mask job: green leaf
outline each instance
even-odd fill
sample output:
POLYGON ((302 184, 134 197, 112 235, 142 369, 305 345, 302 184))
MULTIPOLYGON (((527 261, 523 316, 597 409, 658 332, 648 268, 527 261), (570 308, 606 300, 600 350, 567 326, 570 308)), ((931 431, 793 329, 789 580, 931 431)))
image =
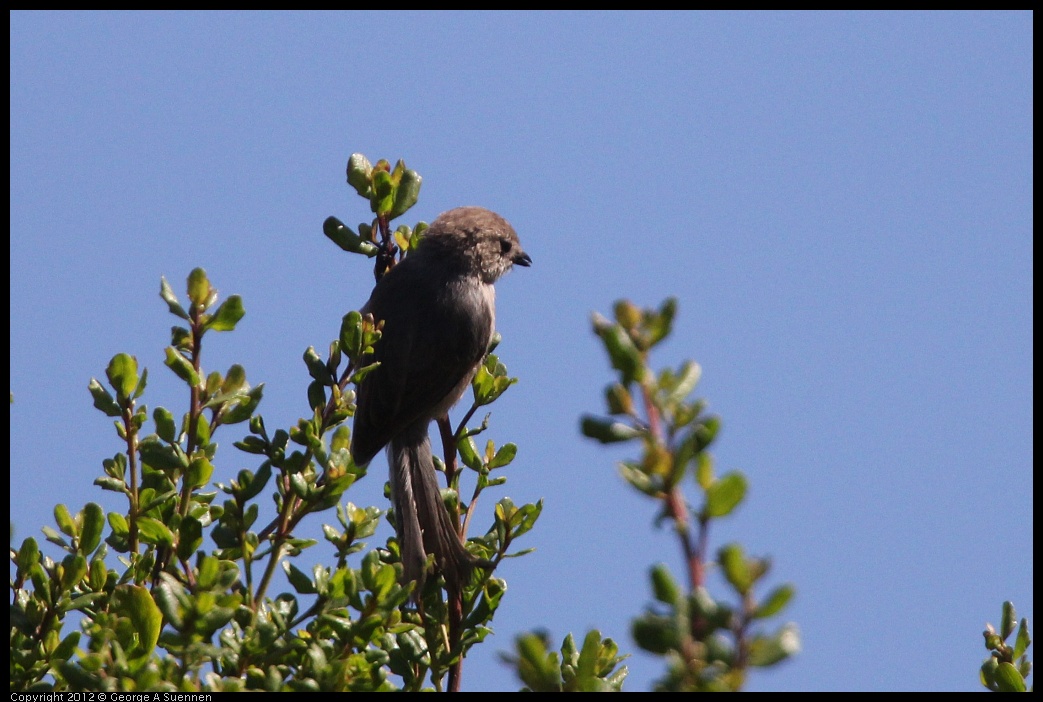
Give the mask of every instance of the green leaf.
POLYGON ((359 237, 364 241, 373 243, 375 247, 376 237, 374 230, 375 221, 371 224, 363 222, 357 226, 359 237))
POLYGON ((105 516, 101 507, 95 503, 88 503, 80 514, 82 525, 80 531, 78 549, 83 556, 90 555, 97 548, 100 543, 105 521, 105 516))
POLYGON ((1031 642, 1028 627, 1028 622, 1027 618, 1022 618, 1019 627, 1013 655, 1013 659, 1018 659, 1024 654, 1031 642))
POLYGON ((613 306, 613 310, 616 320, 624 329, 629 330, 635 329, 641 323, 641 312, 638 307, 628 300, 622 299, 615 302, 613 306))
POLYGON ((153 419, 156 425, 156 433, 162 440, 170 443, 174 442, 176 434, 176 425, 172 413, 164 407, 157 407, 153 412, 153 419))
POLYGON ((235 424, 250 419, 260 402, 263 396, 264 384, 262 383, 246 392, 245 395, 241 395, 232 406, 227 409, 221 416, 221 423, 225 425, 235 424))
POLYGON ((1027 688, 1024 679, 1015 666, 1010 663, 1005 661, 1001 661, 994 672, 994 678, 1000 692, 1025 692, 1027 688))
POLYGON ((180 350, 190 350, 192 343, 192 333, 186 328, 174 325, 171 329, 171 346, 180 350))
POLYGON ((673 321, 676 315, 677 307, 677 299, 672 297, 666 300, 660 308, 657 314, 651 315, 647 321, 647 326, 649 330, 649 346, 653 346, 666 337, 671 331, 673 321))
POLYGON ((244 502, 254 498, 263 490, 272 475, 272 467, 270 461, 265 461, 258 469, 255 474, 245 469, 241 470, 238 476, 238 481, 240 486, 239 497, 244 502))
POLYGON ((204 326, 204 328, 218 332, 229 331, 233 330, 245 313, 240 295, 231 295, 223 302, 204 326))
POLYGON ((313 381, 308 385, 307 392, 308 401, 310 407, 320 412, 325 406, 327 402, 325 392, 325 387, 320 381, 313 381))
POLYGON ((206 485, 209 481, 215 467, 204 456, 191 460, 186 475, 186 480, 191 488, 197 488, 206 485))
POLYGON ((773 665, 798 653, 800 649, 799 634, 794 624, 787 624, 780 628, 778 632, 770 636, 760 635, 755 635, 749 645, 749 665, 759 667, 765 667, 773 665))
POLYGON ((557 654, 548 651, 546 637, 535 633, 528 633, 518 636, 515 640, 515 646, 518 656, 512 660, 517 668, 517 674, 528 688, 537 692, 560 691, 562 687, 561 676, 557 654))
POLYGON ((168 503, 172 503, 178 494, 177 490, 172 488, 163 492, 157 493, 156 489, 150 488, 141 489, 140 498, 141 505, 139 509, 141 513, 146 513, 153 509, 159 508, 168 503))
POLYGON ((32 566, 39 562, 40 558, 39 546, 34 538, 28 537, 23 542, 18 552, 16 561, 19 569, 23 571, 27 571, 32 566))
POLYGON ((167 574, 161 573, 159 582, 153 587, 153 594, 156 604, 167 621, 176 629, 181 629, 184 625, 184 609, 182 605, 182 600, 187 599, 182 593, 181 586, 175 579, 167 574))
POLYGON ((127 487, 125 482, 121 479, 105 477, 99 477, 94 480, 93 484, 98 486, 105 490, 116 492, 127 495, 129 495, 129 490, 127 487))
POLYGON ((399 225, 392 234, 392 238, 395 245, 402 251, 407 252, 416 247, 411 245, 413 239, 411 231, 408 225, 399 225))
POLYGON ((737 544, 729 544, 718 551, 718 561, 726 578, 740 594, 744 595, 749 591, 754 579, 749 567, 749 563, 745 557, 741 546, 737 544))
POLYGON ((136 358, 121 352, 112 358, 107 368, 106 373, 110 383, 117 393, 117 399, 121 405, 128 401, 139 383, 136 358))
MULTIPOLYGON (((205 381, 205 392, 208 397, 211 397, 219 393, 219 391, 222 381, 221 374, 217 371, 212 371, 207 377, 205 381)), ((205 406, 210 406, 209 403, 205 406)))
POLYGON ((364 238, 345 225, 337 217, 330 216, 323 222, 323 233, 343 250, 353 253, 357 253, 372 257, 378 253, 379 247, 364 238))
POLYGON ((621 476, 629 483, 638 490, 643 493, 650 496, 659 496, 662 492, 661 487, 658 482, 654 482, 646 475, 638 464, 631 462, 621 462, 618 467, 621 476))
POLYGON ((110 512, 107 516, 107 520, 112 530, 117 536, 124 537, 129 534, 129 526, 125 517, 121 514, 114 512, 110 512))
POLYGON ((179 528, 179 536, 177 548, 178 559, 188 561, 202 545, 202 525, 200 521, 191 515, 187 515, 182 521, 179 528))
POLYGON ((684 363, 678 373, 676 381, 677 383, 667 397, 667 401, 672 403, 684 400, 692 391, 700 379, 702 371, 701 366, 696 362, 689 360, 684 363))
POLYGON ((350 446, 350 428, 346 425, 341 425, 334 431, 330 445, 331 453, 336 453, 342 449, 349 450, 350 446))
MULTIPOLYGON (((61 612, 82 611, 95 603, 103 601, 106 597, 105 593, 97 592, 87 592, 87 593, 71 597, 71 599, 65 599, 59 604, 58 609, 61 612)), ((48 637, 48 643, 52 643, 55 639, 48 637)))
MULTIPOLYGON (((136 431, 140 431, 145 423, 147 415, 147 408, 144 404, 137 407, 134 413, 131 417, 131 425, 136 431)), ((140 381, 134 395, 134 399, 137 399, 143 392, 148 373, 147 368, 143 370, 140 381)))
POLYGON ((76 690, 92 690, 101 689, 103 677, 99 674, 88 672, 80 663, 67 660, 58 660, 57 670, 60 676, 71 689, 76 690))
POLYGON ((288 561, 283 560, 282 563, 283 568, 291 584, 299 594, 315 594, 317 591, 312 581, 304 572, 288 561))
POLYGON ((129 617, 133 626, 137 639, 137 645, 134 650, 135 655, 144 656, 151 654, 158 640, 163 620, 161 612, 147 589, 141 586, 125 585, 118 588, 120 595, 120 613, 129 617))
POLYGON ((389 214, 389 219, 399 217, 412 207, 417 202, 422 181, 421 177, 414 170, 404 169, 404 163, 400 160, 398 164, 402 166, 403 170, 394 195, 394 201, 389 214))
POLYGON ((96 592, 100 592, 104 587, 109 573, 102 557, 98 554, 91 560, 88 577, 88 585, 90 589, 96 592))
POLYGON ((482 406, 490 404, 500 397, 511 385, 517 382, 517 378, 508 377, 505 367, 494 354, 489 354, 483 364, 479 366, 471 385, 476 406, 482 406))
POLYGON ((220 573, 220 559, 208 555, 203 557, 199 560, 197 581, 199 589, 206 590, 214 588, 220 573))
POLYGON ((516 538, 531 530, 542 511, 543 503, 542 497, 537 503, 524 505, 513 514, 510 521, 513 528, 512 534, 512 538, 516 538))
POLYGON ((641 436, 641 431, 625 423, 586 415, 581 419, 581 433, 604 444, 626 441, 641 436))
POLYGON ((352 310, 343 317, 339 337, 341 351, 353 362, 357 362, 362 354, 364 335, 362 327, 363 318, 360 312, 352 310))
POLYGON ((350 381, 356 384, 360 383, 367 375, 377 369, 381 365, 380 362, 376 362, 357 369, 352 373, 350 381))
POLYGON ((372 183, 371 210, 377 214, 385 214, 389 213, 392 207, 395 188, 390 173, 385 170, 375 169, 372 173, 372 183))
POLYGON ((176 316, 188 321, 189 316, 180 304, 177 298, 169 284, 164 277, 161 276, 161 289, 160 293, 161 297, 168 305, 169 311, 176 316))
POLYGON ((696 479, 699 486, 705 490, 709 488, 716 480, 713 468, 713 459, 711 454, 703 452, 698 454, 696 472, 696 479))
POLYGON ((731 472, 712 483, 706 491, 706 503, 703 514, 708 517, 721 517, 731 513, 734 509, 744 498, 747 488, 747 481, 743 474, 736 472, 731 472))
POLYGON ((353 153, 349 159, 347 166, 347 183, 352 186, 361 197, 369 199, 371 195, 370 175, 372 171, 372 165, 365 156, 359 153, 353 153))
POLYGON ((211 293, 212 288, 206 274, 205 270, 197 267, 191 271, 187 279, 187 288, 189 298, 194 305, 200 306, 204 306, 211 293))
POLYGON ((480 471, 482 466, 482 459, 478 454, 476 444, 470 436, 465 436, 460 439, 457 444, 460 456, 465 465, 471 469, 476 471, 480 471))
POLYGON ((596 630, 590 630, 585 637, 584 642, 579 654, 577 665, 577 675, 580 691, 600 691, 602 685, 597 676, 597 661, 601 646, 601 639, 600 632, 596 630))
POLYGON ((692 615, 706 620, 714 626, 731 627, 732 609, 725 603, 716 601, 704 585, 693 588, 687 600, 688 608, 692 615))
POLYGON ((1006 601, 1002 604, 1001 627, 1000 636, 1005 642, 1014 631, 1017 624, 1017 620, 1015 608, 1012 602, 1006 601))
POLYGON ((517 446, 512 443, 508 443, 498 449, 492 459, 488 464, 489 469, 491 470, 505 466, 511 463, 515 457, 517 452, 517 446))
POLYGON ((200 377, 193 367, 190 361, 186 358, 178 351, 172 347, 166 347, 165 352, 166 358, 164 362, 177 376, 183 380, 191 387, 198 387, 201 382, 200 377))
POLYGON ((374 573, 373 584, 371 589, 378 601, 385 600, 397 585, 397 577, 394 569, 390 564, 386 564, 379 567, 374 573))
POLYGON ((638 374, 642 367, 642 359, 640 353, 627 333, 617 324, 599 324, 596 318, 595 323, 595 330, 602 339, 610 358, 613 368, 621 372, 621 383, 626 386, 638 379, 638 374))
POLYGON ((225 376, 220 389, 222 393, 233 393, 247 388, 245 369, 239 364, 233 364, 229 369, 225 376))
POLYGON ((77 554, 70 554, 63 559, 62 563, 63 569, 62 568, 61 588, 66 592, 70 591, 83 580, 88 571, 88 564, 86 559, 83 555, 77 554))
POLYGON ((677 473, 671 452, 664 446, 654 443, 646 442, 642 453, 640 467, 647 476, 657 478, 657 483, 672 486, 677 473))
POLYGON ((682 593, 681 589, 664 564, 658 564, 652 568, 651 573, 653 588, 656 599, 662 602, 673 606, 677 606, 681 599, 682 593))
POLYGON ((119 417, 122 413, 120 407, 113 398, 112 396, 96 379, 92 378, 88 386, 89 391, 94 399, 94 407, 100 410, 108 416, 113 417, 119 417))
POLYGON ((303 358, 310 376, 315 380, 324 385, 333 385, 333 378, 329 369, 315 350, 313 346, 309 346, 304 353, 303 358))
POLYGON ((219 629, 226 625, 235 615, 236 610, 231 607, 216 607, 205 614, 197 625, 198 629, 206 635, 211 636, 219 629))
POLYGON ((633 401, 630 392, 621 384, 617 383, 607 387, 605 393, 607 406, 610 414, 615 415, 634 415, 634 409, 633 401))
POLYGON ((51 657, 52 661, 58 660, 63 661, 70 659, 74 656, 79 642, 80 636, 80 632, 73 632, 64 638, 54 651, 51 657))
POLYGON ((631 634, 635 642, 641 649, 655 654, 662 655, 678 647, 679 635, 675 628, 674 618, 647 613, 642 616, 634 619, 631 625, 631 634))
POLYGON ((151 517, 139 517, 138 522, 139 535, 144 542, 168 547, 172 545, 174 540, 174 534, 165 524, 151 517))
POLYGON ((69 536, 76 536, 76 527, 72 517, 66 505, 59 503, 54 508, 54 518, 61 532, 69 536))
POLYGON ((187 457, 174 446, 162 444, 155 436, 144 438, 139 446, 139 452, 144 463, 157 470, 180 470, 188 467, 187 457))
POLYGON ((772 616, 782 610, 790 601, 795 593, 795 588, 789 584, 784 584, 774 589, 755 610, 752 615, 754 618, 766 618, 772 616))
POLYGON ((254 436, 246 436, 242 441, 234 442, 233 445, 243 451, 248 453, 262 455, 266 454, 268 444, 261 438, 254 436))
MULTIPOLYGON (((30 568, 29 574, 35 589, 34 595, 42 600, 47 604, 53 603, 53 597, 51 589, 52 584, 48 576, 45 572, 41 564, 38 563, 30 568)), ((48 540, 51 540, 51 536, 47 535, 48 540)), ((42 529, 46 532, 47 528, 42 529)))

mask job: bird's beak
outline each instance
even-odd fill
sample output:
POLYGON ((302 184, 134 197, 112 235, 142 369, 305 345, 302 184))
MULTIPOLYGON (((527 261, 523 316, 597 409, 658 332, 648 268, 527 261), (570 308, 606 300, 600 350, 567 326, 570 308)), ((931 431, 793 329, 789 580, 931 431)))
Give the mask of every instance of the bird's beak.
POLYGON ((532 262, 530 256, 523 252, 522 252, 512 258, 512 262, 517 265, 528 267, 530 266, 532 262))

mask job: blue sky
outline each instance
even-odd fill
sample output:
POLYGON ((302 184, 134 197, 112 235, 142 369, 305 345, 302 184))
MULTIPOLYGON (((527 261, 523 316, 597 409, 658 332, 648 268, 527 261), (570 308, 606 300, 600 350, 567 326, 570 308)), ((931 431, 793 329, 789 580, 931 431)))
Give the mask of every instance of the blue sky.
MULTIPOLYGON (((251 382, 267 384, 261 410, 269 427, 289 426, 306 412, 304 348, 326 348, 346 311, 362 306, 373 282, 368 264, 335 248, 320 232, 325 217, 368 222, 368 208, 343 182, 349 154, 405 161, 425 178, 411 223, 460 205, 483 205, 509 218, 534 262, 498 284, 499 355, 519 381, 493 408, 491 438, 520 445, 503 493, 519 503, 545 499, 544 515, 523 544, 538 551, 502 567, 509 589, 491 637, 464 664, 465 690, 512 690, 519 684, 497 658, 517 632, 544 626, 557 639, 595 626, 632 654, 627 690, 645 690, 663 669, 629 640, 629 622, 651 600, 647 570, 659 561, 681 574, 679 550, 669 533, 652 526, 655 505, 625 487, 613 465, 634 451, 606 449, 579 437, 579 416, 600 410, 611 370, 588 321, 622 296, 649 307, 672 295, 681 303, 675 333, 653 359, 658 367, 693 358, 704 368, 697 392, 724 421, 714 452, 718 468, 743 470, 752 485, 745 505, 710 534, 714 548, 732 540, 774 560, 770 583, 794 582, 798 595, 784 617, 800 627, 804 651, 794 660, 750 678, 753 690, 976 690, 984 621, 996 622, 1004 598, 1032 618, 1032 180, 1032 16, 1028 13, 479 13, 137 14, 11 13, 11 517, 17 542, 50 522, 54 503, 123 505, 90 484, 118 445, 109 420, 93 408, 86 386, 116 352, 130 352, 151 369, 146 404, 184 411, 184 394, 161 362, 172 320, 158 294, 161 274, 181 292, 189 270, 202 265, 223 294, 242 294, 247 313, 234 334, 210 336, 204 363, 219 370, 241 362, 251 382)), ((232 447, 232 431, 220 441, 217 481, 255 463, 232 447)), ((348 499, 382 506, 383 458, 348 499)))

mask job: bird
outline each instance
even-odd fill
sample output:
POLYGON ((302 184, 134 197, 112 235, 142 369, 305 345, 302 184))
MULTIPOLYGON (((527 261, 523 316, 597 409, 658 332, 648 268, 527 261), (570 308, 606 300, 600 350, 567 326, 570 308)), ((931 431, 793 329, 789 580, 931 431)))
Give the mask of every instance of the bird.
POLYGON ((381 277, 361 311, 383 324, 381 336, 362 364, 380 363, 358 383, 350 452, 357 466, 367 465, 381 449, 387 446, 391 495, 405 583, 417 581, 416 594, 426 580, 426 558, 430 555, 449 588, 458 588, 476 565, 485 565, 466 550, 457 532, 456 523, 442 501, 428 434, 430 422, 445 417, 466 391, 488 351, 495 331, 495 282, 515 265, 527 267, 533 262, 521 246, 517 233, 504 217, 480 206, 455 208, 439 215, 423 233, 416 248, 381 277))

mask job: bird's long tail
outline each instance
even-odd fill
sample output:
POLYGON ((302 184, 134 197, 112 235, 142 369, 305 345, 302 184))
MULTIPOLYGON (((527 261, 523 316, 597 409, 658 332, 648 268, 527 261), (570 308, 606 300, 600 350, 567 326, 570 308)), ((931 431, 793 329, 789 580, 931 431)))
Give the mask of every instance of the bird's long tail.
POLYGON ((389 444, 390 481, 405 582, 417 581, 417 595, 424 582, 426 555, 431 554, 449 589, 457 590, 469 576, 472 569, 482 563, 465 549, 442 499, 434 465, 426 421, 416 423, 395 437, 389 444))

